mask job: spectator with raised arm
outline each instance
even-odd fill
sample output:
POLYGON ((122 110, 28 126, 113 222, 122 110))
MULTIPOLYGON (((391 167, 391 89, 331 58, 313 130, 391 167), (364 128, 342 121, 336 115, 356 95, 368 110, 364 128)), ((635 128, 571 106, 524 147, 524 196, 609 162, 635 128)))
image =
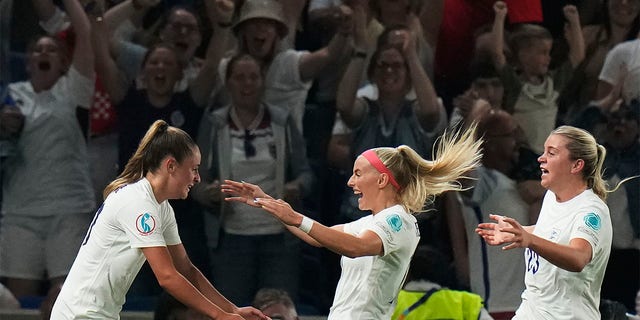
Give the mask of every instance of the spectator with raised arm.
MULTIPOLYGON (((296 30, 289 30, 281 2, 274 0, 246 0, 240 10, 239 17, 232 28, 238 39, 237 53, 248 53, 258 60, 266 68, 264 101, 268 104, 285 108, 290 111, 299 129, 303 131, 303 118, 307 93, 311 85, 311 81, 327 66, 338 59, 342 54, 346 54, 352 31, 352 24, 351 15, 347 14, 340 26, 339 31, 326 46, 313 52, 292 50, 283 45, 283 40, 287 35, 296 30)), ((224 78, 225 71, 228 59, 224 59, 220 66, 221 78, 224 78)))
MULTIPOLYGON (((143 63, 140 79, 143 85, 139 87, 135 85, 133 79, 122 74, 127 72, 118 67, 108 49, 108 31, 104 22, 96 22, 95 44, 97 57, 97 70, 105 81, 105 87, 116 107, 118 119, 118 152, 119 166, 122 170, 128 158, 137 149, 137 140, 144 135, 144 129, 156 120, 161 119, 185 131, 195 139, 204 109, 212 91, 218 83, 216 70, 227 43, 232 36, 229 28, 219 26, 220 22, 230 21, 234 8, 233 0, 206 1, 208 15, 214 31, 209 42, 205 59, 197 70, 197 77, 187 82, 187 89, 177 90, 185 70, 176 44, 162 42, 155 45, 147 51, 143 63)), ((195 214, 180 214, 177 219, 181 224, 181 230, 185 233, 184 240, 189 250, 198 250, 202 253, 194 256, 194 260, 202 268, 206 268, 208 261, 202 226, 202 216, 195 214)), ((160 289, 151 282, 151 271, 146 266, 140 274, 141 279, 146 279, 147 285, 138 285, 144 281, 134 283, 131 293, 154 294, 153 288, 160 289)), ((182 213, 192 212, 191 199, 184 200, 174 199, 170 201, 176 211, 182 213)), ((185 11, 178 10, 176 19, 187 19, 196 26, 195 22, 188 19, 185 11)))
MULTIPOLYGON (((376 85, 378 93, 378 99, 371 99, 356 96, 357 91, 365 65, 365 59, 356 55, 352 58, 340 83, 337 95, 337 107, 342 119, 351 132, 343 137, 334 137, 333 143, 349 146, 348 160, 333 159, 334 162, 353 163, 358 154, 370 148, 405 144, 411 147, 422 156, 426 158, 431 155, 432 146, 437 135, 443 131, 447 124, 447 116, 443 106, 439 101, 431 82, 421 65, 415 48, 416 36, 405 28, 399 27, 389 29, 381 35, 375 52, 366 68, 370 81, 376 85), (406 95, 413 88, 416 93, 416 100, 408 100, 406 95)), ((356 36, 356 47, 363 46, 362 37, 356 36)), ((361 30, 356 34, 364 34, 361 30)), ((362 23, 356 23, 362 28, 362 23)), ((349 215, 350 209, 345 214, 349 215)))
MULTIPOLYGON (((182 91, 188 88, 190 82, 197 79, 203 61, 195 56, 196 51, 202 42, 202 26, 197 14, 188 6, 175 6, 170 9, 163 18, 157 37, 157 41, 171 44, 175 49, 180 64, 182 68, 182 75, 175 88, 176 91, 182 91)), ((120 68, 128 78, 137 78, 140 74, 144 59, 148 51, 147 47, 131 42, 130 39, 115 37, 111 45, 115 60, 120 68)), ((160 0, 126 0, 106 11, 104 17, 105 29, 108 33, 105 39, 110 39, 114 31, 123 24, 130 23, 131 17, 157 5, 160 0)), ((229 28, 232 16, 224 17, 208 15, 214 31, 229 28)), ((135 85, 139 88, 146 86, 142 78, 138 77, 135 85)), ((221 43, 221 51, 227 49, 227 44, 221 43)), ((211 5, 210 1, 204 1, 208 9, 211 5)))
POLYGON ((523 130, 530 148, 538 154, 542 152, 545 139, 548 134, 556 125, 558 111, 557 100, 558 96, 572 75, 574 70, 584 57, 584 43, 578 13, 575 6, 570 5, 564 6, 564 14, 567 21, 565 28, 565 35, 569 43, 570 50, 568 61, 558 69, 550 72, 549 67, 551 58, 550 53, 552 48, 553 40, 551 33, 542 26, 531 24, 525 24, 517 26, 510 36, 509 45, 513 58, 513 64, 508 63, 504 50, 504 37, 505 21, 507 14, 507 4, 502 1, 496 1, 494 5, 495 16, 493 28, 494 45, 492 55, 495 68, 501 76, 505 90, 504 103, 504 109, 512 114, 523 130))
POLYGON ((41 36, 30 45, 27 54, 27 70, 29 77, 27 81, 9 84, 9 94, 24 117, 24 126, 17 141, 15 154, 3 161, 3 179, 2 224, 0 228, 0 275, 5 279, 7 288, 18 298, 41 295, 40 289, 43 281, 51 288, 49 299, 55 299, 56 289, 66 278, 91 218, 91 211, 95 209, 95 200, 90 177, 86 143, 76 117, 76 107, 89 109, 94 86, 93 56, 90 33, 90 24, 78 0, 64 0, 63 3, 74 31, 75 43, 70 61, 64 44, 52 36, 41 36))
POLYGON ((230 20, 233 12, 234 4, 232 0, 217 0, 207 6, 215 32, 209 42, 206 58, 198 70, 197 77, 188 84, 187 90, 175 92, 174 88, 182 77, 185 49, 176 44, 162 42, 147 51, 142 66, 142 78, 144 85, 141 89, 131 84, 131 79, 120 75, 125 71, 117 66, 108 49, 107 31, 103 23, 97 22, 95 43, 98 60, 98 70, 105 80, 105 86, 118 110, 120 135, 119 140, 119 156, 121 169, 137 146, 135 140, 145 134, 141 129, 149 125, 158 119, 163 119, 175 126, 182 128, 192 136, 196 137, 202 111, 217 81, 215 70, 223 54, 225 45, 231 35, 227 28, 219 27, 219 19, 230 20))
MULTIPOLYGON (((607 55, 615 46, 623 42, 635 39, 640 29, 640 1, 634 0, 608 0, 600 2, 602 21, 597 24, 584 25, 583 30, 585 45, 585 60, 579 64, 573 78, 559 98, 560 115, 565 123, 571 124, 592 101, 602 99, 611 88, 599 84, 599 77, 607 55)), ((617 78, 606 78, 610 82, 617 78)))

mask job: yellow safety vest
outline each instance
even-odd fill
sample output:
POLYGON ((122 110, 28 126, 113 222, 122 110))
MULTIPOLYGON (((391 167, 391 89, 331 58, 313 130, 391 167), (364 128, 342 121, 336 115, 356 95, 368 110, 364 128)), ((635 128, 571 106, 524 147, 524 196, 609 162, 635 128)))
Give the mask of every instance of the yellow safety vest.
POLYGON ((433 292, 429 292, 430 296, 425 297, 425 292, 417 292, 401 290, 398 296, 397 304, 391 320, 429 320, 436 319, 459 320, 477 320, 483 307, 483 302, 481 297, 476 294, 464 291, 459 291, 443 288, 433 292), (427 301, 418 301, 422 299, 427 301))

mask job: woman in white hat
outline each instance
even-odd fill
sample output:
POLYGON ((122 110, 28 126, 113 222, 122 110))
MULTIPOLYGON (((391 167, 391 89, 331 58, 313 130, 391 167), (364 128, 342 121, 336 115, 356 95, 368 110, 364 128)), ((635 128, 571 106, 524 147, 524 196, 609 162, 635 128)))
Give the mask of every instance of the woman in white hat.
MULTIPOLYGON (((262 63, 266 68, 264 101, 271 105, 288 108, 292 113, 298 128, 302 131, 302 123, 307 93, 311 86, 311 81, 329 64, 348 52, 343 49, 348 48, 348 39, 351 35, 352 23, 348 12, 340 27, 339 31, 328 45, 314 52, 300 51, 285 48, 283 40, 289 32, 281 3, 274 0, 247 0, 242 7, 237 21, 233 26, 233 30, 239 40, 238 47, 239 53, 248 53, 262 63)), ((222 60, 220 74, 223 79, 228 60, 222 60)))

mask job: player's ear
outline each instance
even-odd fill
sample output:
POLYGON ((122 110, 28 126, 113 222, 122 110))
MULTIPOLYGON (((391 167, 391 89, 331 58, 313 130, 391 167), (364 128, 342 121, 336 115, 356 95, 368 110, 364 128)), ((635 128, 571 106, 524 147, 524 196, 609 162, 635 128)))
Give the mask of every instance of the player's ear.
POLYGON ((582 159, 578 159, 576 160, 575 160, 571 168, 571 173, 577 173, 583 170, 584 168, 584 160, 582 159))
POLYGON ((168 173, 174 173, 177 168, 177 162, 175 158, 171 156, 170 156, 166 158, 163 163, 163 168, 165 168, 168 173))

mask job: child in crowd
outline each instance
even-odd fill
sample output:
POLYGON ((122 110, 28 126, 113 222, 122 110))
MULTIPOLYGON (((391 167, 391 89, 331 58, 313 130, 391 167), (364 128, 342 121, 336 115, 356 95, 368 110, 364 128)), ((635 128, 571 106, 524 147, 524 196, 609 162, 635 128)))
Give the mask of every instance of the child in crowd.
POLYGON ((500 74, 503 81, 505 93, 504 100, 504 109, 512 113, 522 128, 529 144, 533 151, 539 153, 543 152, 543 145, 548 133, 555 128, 558 109, 556 102, 559 93, 572 75, 574 68, 584 59, 584 45, 578 12, 575 6, 570 5, 564 6, 564 15, 567 20, 565 28, 565 36, 570 46, 569 61, 553 72, 549 71, 553 39, 551 33, 541 26, 532 24, 524 24, 517 27, 513 32, 508 42, 512 53, 512 64, 508 63, 504 50, 504 43, 503 39, 505 18, 507 14, 507 5, 501 1, 497 1, 494 5, 495 16, 493 28, 494 41, 493 56, 494 65, 500 74))

